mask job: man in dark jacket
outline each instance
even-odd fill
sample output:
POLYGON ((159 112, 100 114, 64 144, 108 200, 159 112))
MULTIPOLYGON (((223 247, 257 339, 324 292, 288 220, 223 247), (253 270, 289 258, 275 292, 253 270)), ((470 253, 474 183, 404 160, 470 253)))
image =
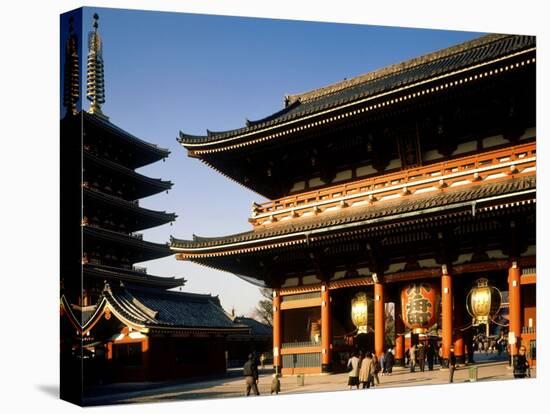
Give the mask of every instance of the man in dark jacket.
POLYGON ((258 371, 256 362, 253 354, 248 355, 248 361, 244 364, 243 369, 243 375, 245 376, 246 392, 246 396, 250 396, 251 388, 255 395, 259 395, 257 384, 258 378, 258 371))
POLYGON ((433 344, 430 342, 429 342, 426 349, 426 356, 427 358, 428 368, 431 372, 433 369, 434 364, 435 350, 433 344))
POLYGON ((418 347, 417 355, 418 363, 421 373, 425 371, 425 362, 426 356, 425 347, 421 342, 418 347))
POLYGON ((454 379, 454 373, 456 369, 456 358, 453 347, 450 348, 449 361, 449 383, 453 383, 454 379))
POLYGON ((395 360, 394 355, 391 348, 386 353, 384 361, 386 373, 391 376, 393 368, 395 360))

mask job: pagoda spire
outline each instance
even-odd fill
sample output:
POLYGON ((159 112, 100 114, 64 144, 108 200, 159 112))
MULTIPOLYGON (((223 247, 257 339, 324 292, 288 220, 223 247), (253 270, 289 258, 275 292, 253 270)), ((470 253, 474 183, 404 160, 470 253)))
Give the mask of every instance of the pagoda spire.
POLYGON ((101 106, 105 101, 104 76, 104 70, 102 54, 102 40, 98 30, 98 23, 99 17, 96 12, 93 17, 95 22, 93 24, 94 30, 89 33, 88 38, 87 78, 87 99, 91 102, 89 110, 89 113, 97 115, 106 118, 106 117, 101 110, 101 106))
POLYGON ((77 105, 80 97, 80 80, 79 67, 78 44, 78 40, 75 32, 74 31, 74 18, 70 16, 69 21, 69 37, 68 37, 65 49, 64 76, 63 104, 67 109, 67 114, 75 115, 78 111, 77 105))

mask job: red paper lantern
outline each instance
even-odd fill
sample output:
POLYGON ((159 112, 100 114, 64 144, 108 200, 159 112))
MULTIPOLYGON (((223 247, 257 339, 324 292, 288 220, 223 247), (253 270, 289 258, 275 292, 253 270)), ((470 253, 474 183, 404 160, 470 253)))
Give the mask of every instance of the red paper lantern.
POLYGON ((405 286, 401 292, 401 314, 404 324, 415 333, 424 333, 437 322, 439 311, 440 293, 439 288, 436 284, 423 282, 425 283, 412 283, 405 286))

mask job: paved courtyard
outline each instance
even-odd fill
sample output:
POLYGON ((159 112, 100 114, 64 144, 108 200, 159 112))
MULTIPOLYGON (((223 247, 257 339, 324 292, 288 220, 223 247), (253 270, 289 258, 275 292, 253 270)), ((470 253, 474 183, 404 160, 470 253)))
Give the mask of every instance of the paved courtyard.
MULTIPOLYGON (((222 398, 244 396, 244 380, 239 374, 241 370, 236 370, 233 377, 185 383, 175 383, 136 390, 127 390, 123 388, 112 390, 107 396, 99 393, 87 399, 87 403, 91 405, 97 405, 119 403, 139 403, 209 398, 222 398)), ((339 391, 348 389, 347 382, 347 373, 329 375, 305 375, 304 385, 298 385, 297 376, 286 376, 281 379, 281 394, 304 393, 326 391, 339 391)), ((436 367, 434 371, 430 371, 410 373, 406 368, 396 368, 391 376, 380 376, 380 387, 396 387, 448 383, 448 371, 443 371, 436 367)), ((478 367, 478 381, 485 381, 513 379, 512 370, 508 368, 506 361, 488 361, 474 365, 478 367)), ((259 391, 262 396, 270 396, 271 378, 270 370, 266 369, 260 376, 259 383, 259 391)), ((469 366, 462 366, 455 372, 454 383, 469 382, 469 366)), ((531 375, 535 378, 536 372, 533 368, 531 375)))

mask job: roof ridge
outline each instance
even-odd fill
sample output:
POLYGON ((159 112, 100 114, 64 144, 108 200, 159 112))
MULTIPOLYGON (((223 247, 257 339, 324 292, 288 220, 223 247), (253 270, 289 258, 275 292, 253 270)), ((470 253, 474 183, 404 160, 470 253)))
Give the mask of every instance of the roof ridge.
POLYGON ((292 104, 297 101, 304 103, 340 91, 349 87, 368 82, 405 70, 443 58, 447 57, 478 47, 484 46, 488 44, 505 38, 515 36, 508 34, 488 34, 465 42, 409 59, 393 64, 341 81, 336 82, 323 87, 300 93, 288 95, 288 103, 292 104))

